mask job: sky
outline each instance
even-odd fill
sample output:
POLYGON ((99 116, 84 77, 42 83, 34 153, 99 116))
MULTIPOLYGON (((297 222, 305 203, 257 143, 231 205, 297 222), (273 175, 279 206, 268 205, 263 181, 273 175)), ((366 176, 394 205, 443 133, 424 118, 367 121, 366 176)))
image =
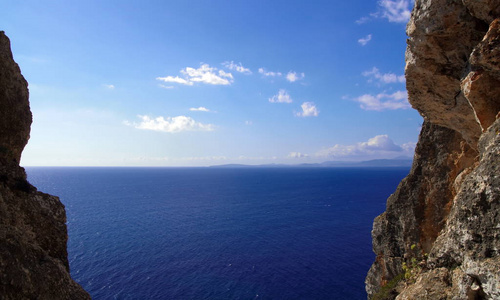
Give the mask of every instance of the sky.
POLYGON ((320 0, 310 1, 252 0, 119 1, 103 0, 69 1, 4 0, 0 4, 0 27, 10 39, 14 57, 29 85, 33 121, 30 140, 23 153, 21 162, 22 166, 203 166, 227 164, 293 164, 329 161, 354 161, 412 156, 422 121, 420 115, 408 105, 404 74, 406 39, 405 28, 413 3, 409 0, 320 0))

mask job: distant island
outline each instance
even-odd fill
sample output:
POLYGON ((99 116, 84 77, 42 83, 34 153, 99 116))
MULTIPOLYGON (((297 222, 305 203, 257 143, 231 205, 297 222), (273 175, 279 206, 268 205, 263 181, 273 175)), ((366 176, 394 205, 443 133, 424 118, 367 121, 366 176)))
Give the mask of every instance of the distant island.
POLYGON ((234 164, 230 164, 208 166, 211 168, 275 168, 294 167, 317 168, 339 168, 372 167, 411 167, 413 160, 408 157, 399 157, 391 159, 378 159, 363 161, 328 161, 320 163, 313 163, 291 164, 266 164, 256 165, 234 164))

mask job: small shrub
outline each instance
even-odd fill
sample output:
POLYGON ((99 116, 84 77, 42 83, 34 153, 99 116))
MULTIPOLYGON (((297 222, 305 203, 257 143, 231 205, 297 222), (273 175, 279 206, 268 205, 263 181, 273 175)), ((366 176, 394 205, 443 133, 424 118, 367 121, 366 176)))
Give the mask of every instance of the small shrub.
POLYGON ((405 273, 401 273, 392 279, 385 285, 381 287, 379 291, 375 294, 373 295, 372 300, 379 300, 394 299, 394 298, 397 294, 396 290, 395 289, 400 282, 405 278, 405 273))
POLYGON ((413 257, 411 258, 409 263, 403 262, 402 267, 403 268, 405 281, 408 283, 414 283, 419 274, 423 271, 421 266, 423 263, 424 265, 427 260, 428 256, 427 252, 423 254, 423 257, 418 254, 418 251, 416 251, 417 247, 415 244, 412 244, 410 248, 411 249, 413 253, 412 254, 413 257))

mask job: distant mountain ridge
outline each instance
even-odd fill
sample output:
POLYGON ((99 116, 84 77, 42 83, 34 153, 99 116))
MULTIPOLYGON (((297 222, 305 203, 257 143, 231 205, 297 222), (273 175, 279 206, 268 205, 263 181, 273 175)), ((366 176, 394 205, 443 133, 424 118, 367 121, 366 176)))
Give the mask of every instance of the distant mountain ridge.
POLYGON ((329 168, 342 167, 346 168, 355 167, 411 167, 412 163, 412 159, 408 157, 399 157, 392 159, 378 159, 363 161, 327 161, 320 163, 313 163, 291 164, 269 164, 253 165, 237 164, 233 164, 215 165, 209 167, 213 168, 269 168, 292 167, 298 167, 321 168, 329 168))

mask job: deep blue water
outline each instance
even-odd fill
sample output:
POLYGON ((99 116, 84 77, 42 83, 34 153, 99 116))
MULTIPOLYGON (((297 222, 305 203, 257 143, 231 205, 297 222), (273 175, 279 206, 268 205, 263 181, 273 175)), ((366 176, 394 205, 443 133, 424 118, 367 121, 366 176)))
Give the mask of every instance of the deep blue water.
POLYGON ((386 198, 394 191, 398 183, 408 172, 408 168, 364 169, 277 168, 251 169, 183 168, 75 168, 29 167, 27 171, 29 181, 42 191, 59 196, 66 207, 68 219, 68 249, 72 276, 96 299, 365 299, 364 278, 374 258, 371 248, 370 232, 374 217, 384 211, 386 198))

